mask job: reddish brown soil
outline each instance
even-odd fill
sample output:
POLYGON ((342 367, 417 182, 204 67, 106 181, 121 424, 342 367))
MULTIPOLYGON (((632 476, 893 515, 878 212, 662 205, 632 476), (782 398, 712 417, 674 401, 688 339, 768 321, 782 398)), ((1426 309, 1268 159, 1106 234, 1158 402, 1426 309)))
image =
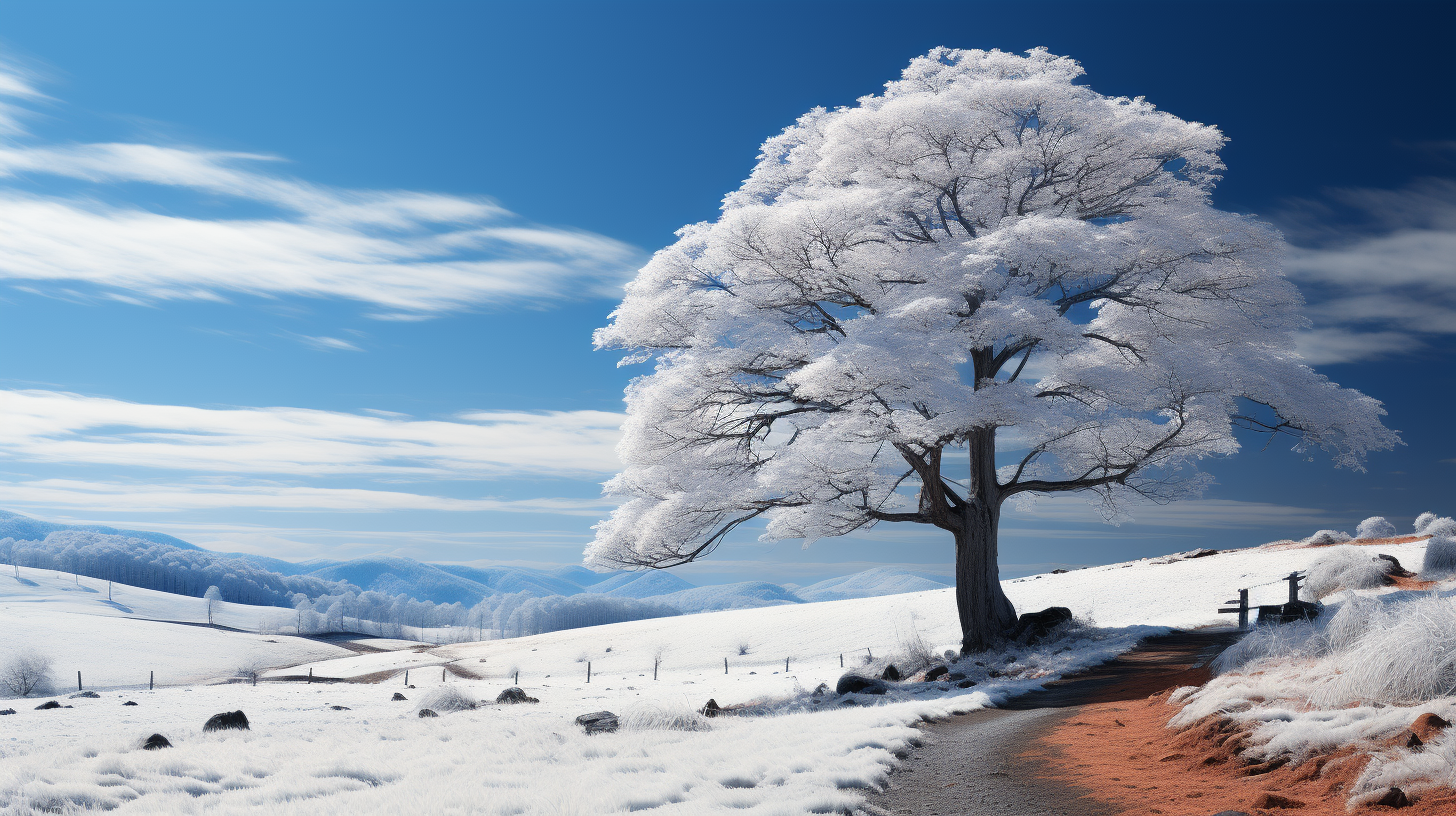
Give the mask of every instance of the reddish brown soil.
POLYGON ((1309 816, 1339 816, 1396 812, 1410 816, 1435 816, 1456 813, 1456 792, 1422 797, 1406 808, 1369 806, 1347 811, 1348 792, 1369 758, 1354 747, 1292 767, 1277 762, 1250 766, 1237 754, 1245 735, 1229 720, 1211 717, 1178 732, 1165 726, 1178 709, 1165 703, 1171 687, 1144 699, 1094 703, 1084 706, 1073 717, 1041 737, 1030 755, 1045 760, 1049 771, 1066 782, 1091 791, 1091 797, 1133 814, 1164 814, 1168 816, 1205 816, 1227 810, 1276 815, 1292 809, 1309 816))
MULTIPOLYGON (((1429 535, 1407 535, 1383 538, 1354 539, 1340 543, 1358 546, 1378 546, 1410 543, 1430 539, 1429 535)), ((1279 550, 1303 548, 1319 548, 1337 545, 1332 544, 1306 545, 1294 540, 1286 540, 1263 545, 1263 548, 1279 550)))

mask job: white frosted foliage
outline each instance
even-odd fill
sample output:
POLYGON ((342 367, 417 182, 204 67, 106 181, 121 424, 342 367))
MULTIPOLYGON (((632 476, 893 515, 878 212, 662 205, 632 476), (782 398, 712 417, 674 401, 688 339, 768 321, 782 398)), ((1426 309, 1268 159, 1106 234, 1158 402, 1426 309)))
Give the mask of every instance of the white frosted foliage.
POLYGON ((1357 527, 1355 537, 1361 539, 1388 538, 1396 536, 1398 531, 1395 526, 1382 516, 1373 516, 1362 521, 1357 527))
POLYGON ((960 520, 1018 494, 1084 490, 1110 507, 1128 497, 1165 501, 1196 493, 1207 483, 1197 461, 1238 451, 1235 427, 1289 436, 1298 451, 1325 450, 1338 466, 1360 468, 1366 452, 1395 445, 1376 400, 1336 385, 1301 363, 1292 334, 1304 325, 1298 292, 1280 273, 1277 235, 1263 223, 1210 206, 1224 138, 1216 128, 1163 113, 1142 99, 1103 97, 1081 83, 1078 62, 1037 49, 1026 54, 936 49, 912 63, 883 93, 837 110, 814 109, 764 144, 757 164, 714 221, 687 226, 641 270, 596 345, 630 351, 626 362, 656 361, 655 370, 630 385, 620 455, 626 468, 605 487, 625 502, 597 527, 587 562, 604 566, 666 566, 702 557, 745 520, 766 521, 765 539, 831 537, 885 521, 926 522, 961 535, 960 520))

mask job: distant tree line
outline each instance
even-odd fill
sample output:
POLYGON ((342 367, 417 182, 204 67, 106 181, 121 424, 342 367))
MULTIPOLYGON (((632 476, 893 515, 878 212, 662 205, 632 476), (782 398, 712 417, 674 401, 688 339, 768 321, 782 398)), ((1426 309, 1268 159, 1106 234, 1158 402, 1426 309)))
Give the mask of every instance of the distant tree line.
POLYGON ((280 615, 277 628, 303 634, 353 632, 388 637, 461 641, 525 636, 560 630, 682 614, 676 608, 657 603, 597 594, 537 597, 525 592, 489 595, 471 608, 459 603, 442 604, 357 587, 345 581, 332 581, 310 576, 290 576, 262 568, 242 559, 124 536, 71 530, 52 532, 43 540, 0 539, 0 561, 29 568, 62 572, 175 594, 202 598, 215 586, 224 602, 293 609, 292 621, 280 615))

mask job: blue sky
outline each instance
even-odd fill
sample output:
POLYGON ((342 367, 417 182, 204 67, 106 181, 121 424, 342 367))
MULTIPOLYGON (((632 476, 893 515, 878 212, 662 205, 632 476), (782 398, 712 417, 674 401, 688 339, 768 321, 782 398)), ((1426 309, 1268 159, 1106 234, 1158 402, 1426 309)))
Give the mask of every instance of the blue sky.
MULTIPOLYGON (((1449 420, 1456 360, 1456 86, 1451 70, 1456 14, 1448 4, 1262 4, 531 3, 2 3, 0 14, 0 350, 0 507, 55 520, 102 522, 167 531, 214 548, 306 559, 390 552, 431 560, 541 565, 577 562, 593 522, 608 510, 597 485, 609 475, 622 387, 635 372, 589 346, 635 266, 683 224, 707 219, 751 168, 758 144, 813 106, 852 104, 934 45, 1019 51, 1039 45, 1082 61, 1097 92, 1143 97, 1184 118, 1218 124, 1230 138, 1218 206, 1269 218, 1291 240, 1287 270, 1305 293, 1314 327, 1302 343, 1320 370, 1383 401, 1409 446, 1373 456, 1367 473, 1348 473, 1255 440, 1237 457, 1209 464, 1219 481, 1201 501, 1133 511, 1135 521, 1111 528, 1077 498, 1062 497, 1003 521, 1004 575, 1202 547, 1247 545, 1385 515, 1403 526, 1424 509, 1451 513, 1456 447, 1449 420)), ((696 582, 751 578, 801 583, 884 563, 946 573, 951 543, 938 531, 882 527, 843 541, 758 543, 751 532, 681 574, 696 582)))

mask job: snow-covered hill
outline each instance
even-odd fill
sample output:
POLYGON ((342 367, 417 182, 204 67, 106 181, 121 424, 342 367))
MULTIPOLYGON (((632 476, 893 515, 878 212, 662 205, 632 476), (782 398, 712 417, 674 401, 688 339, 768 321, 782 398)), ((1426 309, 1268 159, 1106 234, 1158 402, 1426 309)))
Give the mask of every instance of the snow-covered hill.
POLYGON ((851 575, 823 581, 794 590, 794 594, 805 601, 812 602, 858 598, 926 591, 946 588, 949 584, 910 573, 901 569, 878 567, 851 575))
MULTIPOLYGON (((794 603, 576 629, 516 639, 369 654, 349 654, 312 642, 136 620, 167 615, 194 622, 206 614, 198 600, 129 589, 110 606, 66 577, 25 575, 28 585, 0 575, 0 631, 25 633, 16 642, 58 652, 62 660, 117 669, 86 669, 129 688, 94 699, 64 700, 76 708, 36 712, 28 701, 14 705, 18 713, 0 720, 0 814, 107 807, 119 814, 295 812, 338 814, 421 812, 592 814, 647 809, 666 814, 838 812, 858 802, 857 789, 879 783, 921 718, 986 706, 1124 650, 1159 627, 1230 623, 1215 610, 1241 587, 1253 587, 1253 603, 1281 601, 1286 591, 1279 578, 1325 554, 1321 549, 1263 548, 1181 560, 1153 559, 1004 582, 1007 593, 1022 611, 1060 604, 1103 627, 1039 648, 1018 647, 994 658, 1000 677, 968 661, 961 666, 979 682, 968 690, 937 683, 908 683, 885 697, 850 698, 860 706, 808 694, 822 682, 832 686, 845 668, 952 648, 957 636, 953 591, 947 589, 808 604, 794 603), (256 649, 319 649, 273 676, 306 674, 364 682, 321 685, 282 682, 137 690, 132 668, 141 661, 167 667, 175 676, 227 666, 256 649), (414 712, 446 688, 486 702, 518 677, 538 705, 484 707, 422 721, 414 712), (198 727, 212 713, 240 708, 253 720, 249 733, 202 734, 198 727), (724 705, 752 703, 775 715, 707 720, 694 713, 709 697, 724 705), (571 720, 602 708, 623 716, 619 733, 588 737, 571 720), (157 753, 137 751, 140 740, 155 731, 167 735, 177 747, 157 753), (118 693, 141 704, 123 709, 118 693)), ((1411 567, 1420 563, 1424 542, 1378 547, 1411 567)), ((236 626, 261 610, 232 608, 221 613, 236 626)))

